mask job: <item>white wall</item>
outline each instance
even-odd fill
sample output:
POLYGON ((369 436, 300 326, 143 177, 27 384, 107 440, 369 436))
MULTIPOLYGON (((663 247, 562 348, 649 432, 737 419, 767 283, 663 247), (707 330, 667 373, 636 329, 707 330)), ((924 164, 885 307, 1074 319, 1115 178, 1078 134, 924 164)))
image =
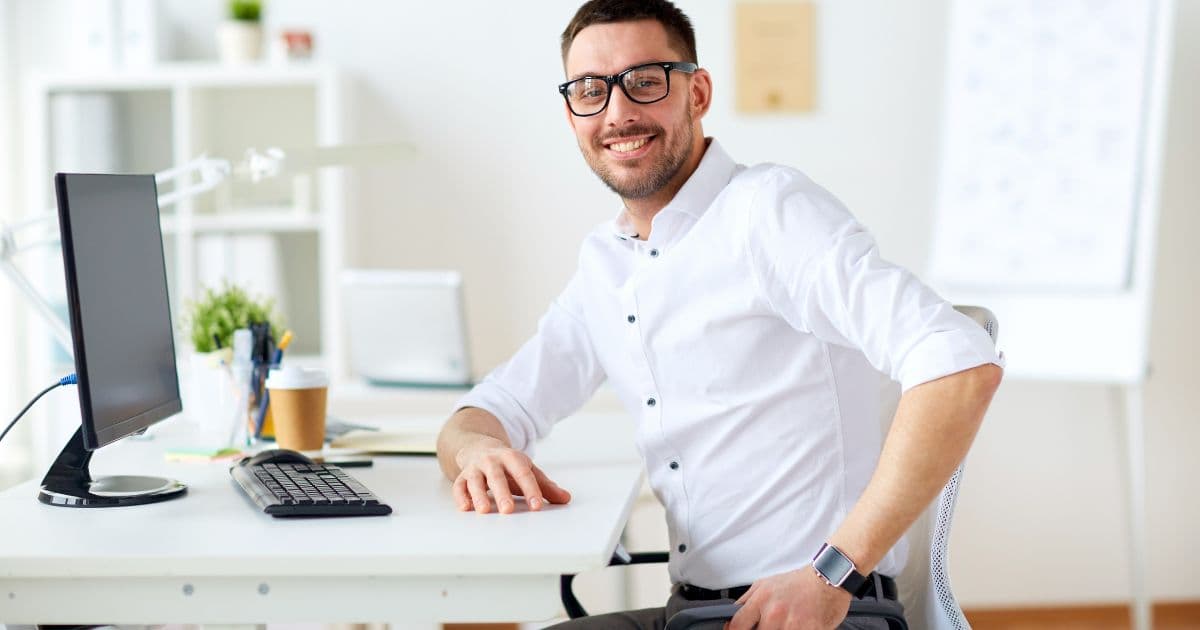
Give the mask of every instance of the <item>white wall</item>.
MULTIPOLYGON (((20 216, 17 207, 19 197, 14 190, 18 179, 15 172, 18 161, 18 140, 16 120, 16 73, 15 44, 16 22, 13 15, 13 5, 0 1, 0 225, 20 216)), ((19 401, 19 363, 13 359, 18 356, 20 339, 17 332, 19 315, 18 295, 7 278, 0 278, 0 353, 6 356, 0 360, 0 419, 0 432, 23 403, 19 401)), ((26 441, 25 431, 13 431, 0 446, 0 487, 5 487, 27 463, 22 451, 13 445, 26 441)))
MULTIPOLYGON (((581 161, 554 86, 563 79, 556 39, 574 11, 575 3, 546 0, 519 5, 475 2, 426 4, 419 13, 404 3, 368 2, 352 13, 322 2, 275 3, 267 16, 270 23, 312 25, 320 56, 347 66, 358 75, 362 94, 351 138, 362 140, 404 138, 417 143, 423 158, 410 168, 382 169, 362 177, 351 263, 372 266, 455 266, 465 271, 475 355, 483 367, 502 361, 533 328, 536 319, 572 271, 579 241, 591 226, 612 216, 619 205, 581 161)), ((737 158, 749 162, 772 160, 801 166, 840 195, 875 227, 888 255, 906 264, 921 266, 933 183, 931 173, 937 117, 927 97, 937 94, 942 41, 943 3, 930 1, 927 12, 906 11, 877 1, 840 1, 823 7, 820 111, 813 116, 745 118, 732 113, 731 2, 684 2, 697 25, 701 61, 716 75, 716 103, 705 125, 737 158)))
MULTIPOLYGON (((416 4, 362 0, 350 11, 341 3, 293 0, 268 5, 267 24, 311 27, 320 58, 343 65, 357 77, 352 141, 412 140, 422 157, 410 165, 357 174, 357 202, 351 206, 352 265, 461 268, 465 274, 475 355, 482 370, 505 358, 534 328, 536 319, 573 270, 578 242, 592 225, 610 217, 619 206, 580 160, 554 87, 561 77, 556 38, 575 8, 573 1, 541 0, 516 4, 479 1, 416 4)), ((930 243, 947 1, 824 0, 819 7, 819 111, 799 117, 742 117, 732 111, 732 1, 681 1, 697 25, 701 63, 713 71, 718 95, 705 125, 741 162, 778 161, 801 167, 843 199, 876 234, 886 257, 922 270, 930 243)), ((1099 387, 1010 381, 1002 387, 969 462, 952 547, 953 584, 968 606, 1121 600, 1128 591, 1125 539, 1124 438, 1112 398, 1099 387)), ((1192 242, 1200 225, 1193 209, 1200 200, 1200 90, 1183 79, 1200 76, 1200 2, 1179 1, 1177 48, 1152 349, 1155 376, 1147 389, 1152 592, 1157 599, 1200 599, 1200 502, 1192 485, 1200 476, 1200 461, 1184 450, 1200 441, 1198 370, 1191 357, 1200 342, 1192 324, 1200 314, 1195 289, 1200 255, 1192 242)), ((170 0, 164 4, 176 33, 175 49, 186 56, 212 56, 211 32, 218 15, 212 4, 170 0)))

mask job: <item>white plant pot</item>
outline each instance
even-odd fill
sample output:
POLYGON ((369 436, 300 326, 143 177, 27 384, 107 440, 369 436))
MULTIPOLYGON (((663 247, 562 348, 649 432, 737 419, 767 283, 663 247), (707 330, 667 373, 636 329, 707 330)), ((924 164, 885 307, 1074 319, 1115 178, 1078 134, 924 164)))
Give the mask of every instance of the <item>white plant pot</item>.
POLYGON ((181 384, 184 412, 184 416, 193 424, 194 446, 211 447, 228 446, 233 410, 233 391, 227 369, 222 363, 222 359, 228 360, 230 354, 227 350, 207 353, 192 353, 187 367, 188 371, 181 384))
POLYGON ((218 25, 216 36, 219 60, 226 63, 249 63, 257 61, 261 58, 263 41, 262 30, 260 23, 234 20, 227 20, 218 25))

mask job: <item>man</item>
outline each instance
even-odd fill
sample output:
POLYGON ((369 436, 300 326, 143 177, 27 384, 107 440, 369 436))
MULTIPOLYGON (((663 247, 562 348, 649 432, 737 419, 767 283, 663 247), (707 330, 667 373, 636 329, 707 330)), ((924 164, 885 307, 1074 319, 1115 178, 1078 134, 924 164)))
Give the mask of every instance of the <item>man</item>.
POLYGON ((587 164, 624 202, 616 219, 595 229, 582 244, 578 270, 539 324, 538 333, 464 398, 438 438, 439 460, 461 510, 512 512, 517 494, 534 510, 572 498, 523 453, 557 421, 579 408, 605 379, 616 390, 636 423, 636 438, 651 485, 667 510, 673 595, 665 607, 571 621, 596 627, 659 628, 674 611, 727 595, 743 605, 730 628, 859 628, 844 621, 856 581, 873 570, 892 577, 902 568, 904 532, 937 494, 967 452, 1003 372, 987 334, 904 270, 880 259, 874 240, 836 199, 794 169, 768 164, 748 168, 738 165, 701 128, 713 96, 713 79, 698 63, 689 19, 667 0, 592 0, 581 8, 562 35, 565 113, 587 164), (885 444, 881 444, 877 373, 899 381, 904 392, 885 444), (849 561, 857 571, 841 588, 834 585, 849 561))

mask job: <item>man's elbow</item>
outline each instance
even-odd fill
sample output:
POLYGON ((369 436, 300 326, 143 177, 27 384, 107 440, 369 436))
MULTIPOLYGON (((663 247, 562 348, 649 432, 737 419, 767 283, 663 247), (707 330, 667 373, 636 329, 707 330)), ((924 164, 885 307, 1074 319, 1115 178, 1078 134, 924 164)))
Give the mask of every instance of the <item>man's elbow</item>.
POLYGON ((987 363, 967 371, 973 375, 974 386, 981 392, 986 392, 986 396, 989 400, 999 387, 1003 377, 1004 370, 1000 366, 993 363, 987 363))
POLYGON ((988 407, 1003 378, 1003 368, 995 364, 990 363, 975 367, 960 373, 960 395, 965 402, 976 410, 974 414, 977 424, 981 423, 988 407))

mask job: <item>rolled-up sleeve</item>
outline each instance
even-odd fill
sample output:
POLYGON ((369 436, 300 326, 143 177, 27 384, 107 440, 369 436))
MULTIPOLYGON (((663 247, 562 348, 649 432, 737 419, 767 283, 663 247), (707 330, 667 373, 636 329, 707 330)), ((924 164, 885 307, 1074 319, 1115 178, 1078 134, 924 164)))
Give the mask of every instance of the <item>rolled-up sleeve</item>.
POLYGON ((748 246, 753 254, 756 273, 772 307, 795 328, 830 343, 861 350, 874 367, 899 382, 904 389, 986 363, 1003 364, 989 335, 978 323, 959 312, 907 270, 881 258, 875 240, 834 197, 805 178, 783 172, 768 180, 749 213, 748 246))
POLYGON ((580 310, 577 292, 583 289, 578 273, 541 318, 535 335, 522 345, 511 359, 497 367, 456 404, 456 409, 475 407, 488 411, 498 418, 514 448, 529 453, 536 441, 546 436, 554 424, 574 412, 590 398, 606 377, 598 360, 580 310))

